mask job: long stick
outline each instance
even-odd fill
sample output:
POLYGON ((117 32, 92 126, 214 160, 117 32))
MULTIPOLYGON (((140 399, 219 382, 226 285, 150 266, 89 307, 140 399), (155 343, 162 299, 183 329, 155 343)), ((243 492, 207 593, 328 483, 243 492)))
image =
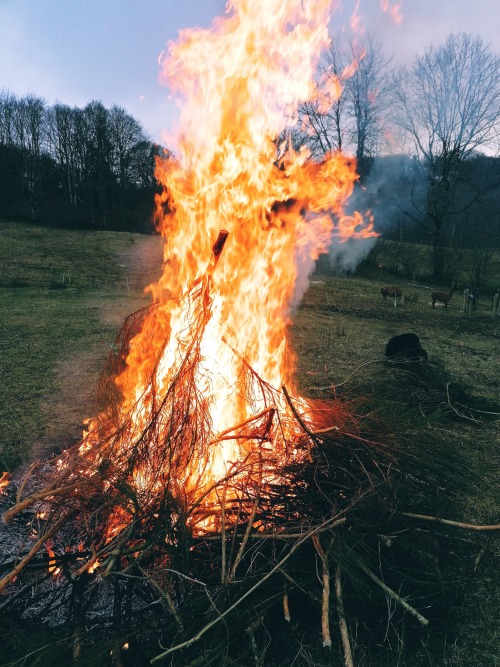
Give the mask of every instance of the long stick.
POLYGON ((322 628, 323 646, 330 648, 332 643, 329 625, 329 607, 330 581, 328 557, 323 549, 317 534, 312 536, 313 543, 322 563, 322 580, 323 584, 322 605, 322 628))
POLYGON ((423 616, 414 608, 410 605, 394 591, 391 589, 380 579, 372 572, 360 561, 356 558, 356 562, 359 568, 373 581, 390 597, 400 604, 407 611, 419 621, 421 625, 425 626, 429 624, 429 620, 423 616))
MULTIPOLYGON (((282 390, 286 400, 291 410, 297 421, 306 434, 312 439, 317 446, 318 442, 312 431, 309 428, 302 418, 293 404, 291 398, 285 385, 283 385, 282 390)), ((311 464, 313 461, 311 451, 310 442, 308 445, 308 460, 311 464)))
MULTIPOLYGON (((218 434, 218 436, 207 444, 207 447, 217 443, 223 439, 237 439, 236 435, 230 438, 224 438, 229 434, 233 433, 235 431, 256 421, 265 415, 269 413, 273 413, 277 410, 275 406, 271 406, 266 408, 257 414, 242 422, 225 430, 218 434)), ((251 435, 247 435, 248 439, 253 439, 259 436, 251 435)))
POLYGON ((252 511, 247 523, 247 527, 242 541, 228 578, 229 581, 234 581, 236 570, 242 558, 251 533, 260 499, 260 495, 262 480, 262 455, 259 449, 259 473, 257 493, 253 505, 252 511))
POLYGON ((82 487, 82 482, 81 482, 52 489, 48 489, 35 493, 21 501, 8 510, 2 515, 2 519, 5 524, 8 524, 15 516, 28 507, 34 504, 39 500, 42 500, 48 497, 53 496, 65 495, 68 492, 82 487))
POLYGON ((226 539, 226 528, 225 524, 226 520, 225 509, 226 496, 227 484, 227 480, 224 485, 222 494, 221 511, 221 583, 224 583, 226 579, 226 564, 227 560, 226 539))
POLYGON ((337 609, 339 622, 339 626, 343 648, 345 667, 354 667, 347 625, 345 617, 342 591, 341 570, 340 566, 338 564, 335 574, 335 587, 337 603, 337 609))
POLYGON ((483 525, 479 525, 460 522, 455 521, 432 516, 405 512, 396 512, 397 515, 434 522, 470 530, 483 531, 491 531, 500 530, 500 524, 483 525))
POLYGON ((155 579, 146 572, 141 566, 137 566, 139 570, 143 575, 158 591, 162 595, 166 601, 169 608, 174 618, 178 628, 180 632, 184 632, 184 626, 180 617, 177 611, 173 600, 169 592, 166 588, 164 589, 157 583, 155 579))
POLYGON ((68 521, 70 517, 73 513, 62 517, 39 539, 28 553, 0 582, 0 592, 20 573, 29 562, 50 538, 57 533, 61 526, 68 521))
POLYGON ((73 582, 72 591, 73 613, 73 638, 72 655, 73 663, 76 664, 80 661, 81 656, 82 612, 82 606, 84 582, 84 579, 78 579, 73 582))
MULTIPOLYGON (((249 535, 250 539, 257 539, 291 540, 289 539, 295 540, 300 539, 306 535, 306 533, 287 533, 283 532, 269 533, 259 533, 249 535)), ((219 535, 204 535, 202 539, 204 541, 218 541, 221 536, 219 535)), ((318 534, 331 528, 327 526, 316 531, 318 534)), ((345 518, 338 520, 338 524, 345 523, 346 519, 345 518)))
POLYGON ((280 561, 261 579, 244 594, 224 612, 215 619, 209 623, 192 638, 167 650, 151 659, 150 664, 154 664, 168 655, 179 650, 187 647, 195 643, 213 627, 221 621, 276 572, 280 569, 296 550, 308 539, 314 535, 321 529, 328 525, 333 528, 346 520, 344 519, 332 518, 307 533, 293 545, 287 555, 280 561))

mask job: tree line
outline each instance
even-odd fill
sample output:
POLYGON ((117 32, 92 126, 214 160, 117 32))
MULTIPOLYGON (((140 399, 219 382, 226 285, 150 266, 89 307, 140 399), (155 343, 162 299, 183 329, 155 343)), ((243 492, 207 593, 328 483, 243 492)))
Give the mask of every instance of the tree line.
POLYGON ((354 200, 355 205, 375 209, 378 228, 386 237, 430 245, 433 251, 431 273, 435 281, 449 280, 452 269, 446 250, 465 248, 485 250, 500 247, 500 162, 497 158, 500 145, 500 58, 481 38, 465 34, 451 34, 441 46, 431 46, 408 66, 394 67, 378 41, 369 34, 355 40, 335 40, 320 62, 317 73, 315 93, 313 99, 299 108, 298 121, 289 136, 295 147, 306 146, 317 159, 331 151, 345 150, 356 155, 361 187, 354 200))
MULTIPOLYGON (((352 199, 352 207, 373 210, 379 231, 386 237, 429 245, 433 249, 431 273, 435 281, 448 281, 453 269, 447 249, 471 248, 485 250, 500 247, 500 111, 500 57, 480 38, 466 34, 450 35, 442 46, 431 46, 406 67, 394 67, 379 41, 367 34, 354 40, 335 39, 318 64, 313 98, 299 107, 296 125, 285 133, 278 145, 308 148, 313 159, 320 160, 327 154, 339 150, 356 155, 361 186, 352 199)), ((32 94, 18 99, 7 91, 0 92, 0 216, 45 224, 97 229, 152 231, 153 194, 158 187, 154 175, 155 156, 165 151, 149 140, 140 124, 121 107, 106 108, 97 100, 80 109, 61 104, 50 106, 32 94)))
POLYGON ((155 190, 157 186, 154 176, 154 160, 162 149, 150 141, 139 122, 122 108, 116 105, 107 110, 100 101, 93 101, 81 108, 58 104, 49 107, 44 100, 33 95, 18 97, 3 90, 0 94, 0 217, 62 227, 140 231, 150 231, 155 190))

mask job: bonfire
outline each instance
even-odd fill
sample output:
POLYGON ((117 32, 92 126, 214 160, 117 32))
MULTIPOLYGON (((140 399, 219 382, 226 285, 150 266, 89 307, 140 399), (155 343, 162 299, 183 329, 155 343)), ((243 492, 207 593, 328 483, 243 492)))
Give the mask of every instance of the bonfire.
MULTIPOLYGON (((389 478, 391 456, 360 435, 348 407, 339 400, 320 403, 299 395, 294 380, 294 356, 288 339, 287 322, 304 291, 315 260, 333 243, 375 235, 370 215, 346 215, 343 209, 357 181, 354 160, 336 152, 318 163, 304 150, 294 150, 288 131, 296 121, 297 105, 314 94, 313 73, 321 50, 328 45, 329 0, 303 1, 234 0, 210 29, 185 30, 160 59, 163 80, 183 99, 177 154, 157 160, 156 175, 163 188, 157 198, 156 223, 164 241, 163 274, 149 289, 153 304, 127 318, 99 383, 99 413, 87 421, 82 441, 53 460, 34 463, 17 490, 17 501, 4 515, 5 522, 29 520, 33 532, 30 545, 13 562, 1 582, 9 605, 22 596, 23 586, 35 586, 40 596, 31 613, 35 619, 53 603, 54 591, 38 573, 41 565, 59 582, 55 592, 68 614, 74 662, 81 660, 93 597, 98 590, 95 612, 113 628, 112 657, 117 666, 133 640, 130 618, 154 618, 138 635, 147 638, 158 635, 166 649, 149 649, 152 663, 196 643, 237 608, 243 610, 243 630, 252 637, 269 607, 256 592, 279 576, 284 619, 290 620, 288 589, 294 587, 295 556, 306 544, 319 564, 322 585, 320 627, 323 646, 331 646, 329 561, 337 532, 389 478), (194 613, 189 601, 196 598, 199 609, 194 613), (208 591, 218 590, 216 605, 208 591), (163 612, 155 616, 156 602, 163 612)), ((341 637, 346 664, 351 664, 349 640, 342 609, 341 569, 334 571, 341 637)), ((393 597, 424 626, 428 621, 386 586, 393 597)), ((216 659, 226 644, 224 636, 213 643, 216 659)))

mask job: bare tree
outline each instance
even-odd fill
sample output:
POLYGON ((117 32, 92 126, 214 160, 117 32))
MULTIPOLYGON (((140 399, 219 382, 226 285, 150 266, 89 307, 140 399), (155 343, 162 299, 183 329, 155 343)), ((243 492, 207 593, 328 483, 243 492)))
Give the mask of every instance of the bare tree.
POLYGON ((0 145, 12 146, 14 142, 14 132, 13 121, 14 113, 17 102, 16 98, 9 92, 4 90, 0 92, 0 145))
POLYGON ((315 93, 310 100, 300 106, 298 127, 295 137, 295 143, 303 143, 309 148, 313 157, 320 158, 329 153, 342 150, 344 141, 347 141, 348 119, 345 109, 345 98, 342 94, 343 90, 342 76, 348 65, 348 56, 346 50, 338 43, 334 43, 323 56, 318 66, 315 93))
POLYGON ((361 41, 351 42, 350 47, 352 70, 345 82, 345 93, 348 113, 354 119, 351 128, 351 144, 356 147, 357 168, 362 180, 369 172, 370 159, 377 153, 379 140, 383 130, 383 119, 389 102, 388 89, 390 59, 385 53, 381 45, 372 36, 368 35, 361 41))
POLYGON ((37 205, 39 185, 41 174, 41 157, 46 148, 47 134, 46 111, 45 101, 33 95, 27 95, 16 102, 13 107, 12 124, 14 142, 21 151, 23 159, 23 176, 27 186, 32 222, 37 222, 37 205))
POLYGON ((426 179, 426 195, 421 206, 415 205, 419 223, 432 235, 433 253, 433 276, 435 280, 443 280, 444 252, 444 226, 448 217, 463 211, 477 199, 478 192, 457 211, 455 205, 455 197, 461 178, 463 162, 476 151, 494 145, 500 125, 500 59, 480 38, 465 34, 455 35, 451 34, 442 46, 429 48, 422 56, 416 57, 411 67, 401 69, 394 77, 393 109, 395 121, 420 160, 426 179))
POLYGON ((91 101, 83 110, 82 143, 84 163, 83 174, 87 200, 91 207, 93 224, 101 224, 107 229, 109 225, 110 200, 109 202, 110 187, 114 181, 114 175, 112 170, 113 150, 110 133, 109 112, 100 101, 91 101))
POLYGON ((48 126, 51 152, 59 165, 65 173, 66 177, 66 184, 69 200, 72 207, 76 208, 78 201, 77 191, 79 178, 79 172, 76 159, 78 142, 77 139, 77 118, 79 111, 78 109, 71 109, 68 105, 57 104, 48 111, 48 126))
POLYGON ((369 158, 376 153, 378 140, 382 129, 382 117, 385 107, 387 96, 385 89, 388 81, 390 60, 385 55, 381 46, 368 34, 362 41, 358 40, 347 43, 336 41, 323 56, 318 67, 316 89, 313 99, 299 109, 299 131, 304 142, 316 158, 336 150, 351 150, 356 154, 359 172, 363 178, 368 172, 369 158))
POLYGON ((116 177, 119 189, 120 219, 123 224, 125 201, 124 197, 126 191, 132 183, 137 174, 136 165, 137 161, 143 157, 143 148, 147 142, 147 138, 139 122, 132 117, 121 107, 115 105, 110 109, 108 120, 112 150, 112 167, 116 177))

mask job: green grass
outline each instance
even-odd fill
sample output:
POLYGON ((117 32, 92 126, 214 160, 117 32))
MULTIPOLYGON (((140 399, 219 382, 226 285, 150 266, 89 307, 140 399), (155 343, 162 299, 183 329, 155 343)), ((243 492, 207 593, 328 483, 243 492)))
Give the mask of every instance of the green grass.
MULTIPOLYGON (((431 307, 430 284, 412 284, 407 280, 390 278, 362 267, 359 275, 341 277, 317 274, 294 317, 292 333, 298 359, 297 378, 300 389, 312 397, 330 396, 335 385, 337 396, 360 397, 362 411, 372 419, 383 418, 389 426, 390 443, 399 430, 403 446, 413 443, 429 447, 428 461, 434 465, 441 496, 423 498, 428 505, 423 513, 434 514, 446 499, 449 518, 479 524, 496 524, 500 520, 499 449, 500 376, 498 372, 498 354, 500 335, 500 317, 492 318, 490 299, 480 299, 478 310, 469 316, 461 312, 462 300, 460 291, 455 294, 447 310, 431 307), (385 360, 385 345, 392 336, 406 332, 415 332, 429 356, 428 369, 421 378, 427 383, 425 397, 417 384, 406 383, 405 370, 389 367, 385 360), (471 482, 470 489, 452 492, 445 481, 449 465, 458 454, 462 461, 464 477, 471 482), (403 306, 384 305, 380 292, 381 286, 388 283, 399 285, 410 298, 403 306), (417 408, 422 412, 421 424, 410 423, 409 413, 417 408), (431 456, 434 437, 439 439, 442 454, 431 456)), ((464 667, 478 667, 500 664, 500 621, 497 601, 500 582, 498 533, 472 534, 458 531, 442 561, 436 563, 443 576, 443 590, 447 591, 447 621, 422 638, 419 653, 411 653, 398 664, 464 667)), ((368 665, 390 664, 372 657, 368 665)), ((408 503, 418 503, 417 498, 410 498, 408 503)))
MULTIPOLYGON (((69 377, 65 390, 68 395, 61 395, 57 374, 57 362, 94 348, 97 359, 93 362, 95 376, 113 340, 117 327, 107 323, 101 314, 108 309, 113 310, 117 301, 125 293, 120 254, 130 248, 136 238, 132 234, 99 232, 90 233, 48 229, 6 222, 1 222, 0 228, 0 373, 0 469, 11 470, 28 460, 34 447, 68 444, 51 441, 51 428, 45 407, 53 399, 64 405, 82 398, 71 394, 72 383, 69 377)), ((89 393, 95 392, 95 387, 88 387, 89 393)))
POLYGON ((337 277, 319 274, 313 277, 319 284, 313 282, 294 318, 294 332, 299 361, 298 368, 299 379, 304 387, 340 382, 359 364, 384 359, 385 346, 391 336, 406 332, 415 332, 431 358, 441 361, 454 380, 466 384, 474 394, 478 394, 488 401, 498 397, 499 382, 497 370, 497 346, 500 339, 500 317, 492 318, 490 298, 480 299, 478 310, 470 316, 460 312, 462 305, 462 293, 457 291, 445 311, 442 307, 431 308, 430 289, 429 284, 412 284, 407 280, 400 278, 391 282, 400 286, 406 295, 405 305, 395 308, 389 301, 384 305, 379 289, 390 281, 385 276, 369 274, 363 276, 337 277))

